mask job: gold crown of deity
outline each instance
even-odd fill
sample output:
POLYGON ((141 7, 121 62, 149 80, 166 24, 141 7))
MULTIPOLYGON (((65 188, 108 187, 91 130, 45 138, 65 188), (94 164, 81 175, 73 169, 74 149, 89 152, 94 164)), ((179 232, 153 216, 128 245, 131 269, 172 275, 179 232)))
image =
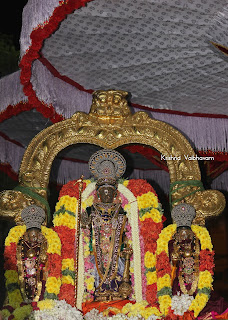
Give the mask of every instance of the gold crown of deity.
POLYGON ((172 210, 171 215, 178 228, 179 227, 183 226, 187 227, 191 227, 192 222, 196 215, 196 212, 193 206, 192 206, 188 204, 184 203, 182 204, 176 205, 172 210))
POLYGON ((45 213, 44 209, 43 209, 40 207, 35 205, 32 205, 28 206, 22 210, 21 216, 26 226, 26 229, 36 228, 41 229, 41 226, 44 221, 46 216, 45 213))
POLYGON ((117 180, 123 175, 126 169, 126 162, 123 156, 118 152, 114 150, 103 149, 98 151, 91 156, 89 162, 89 169, 90 171, 97 180, 97 186, 100 186, 104 184, 108 184, 112 186, 116 185, 117 184, 117 180))

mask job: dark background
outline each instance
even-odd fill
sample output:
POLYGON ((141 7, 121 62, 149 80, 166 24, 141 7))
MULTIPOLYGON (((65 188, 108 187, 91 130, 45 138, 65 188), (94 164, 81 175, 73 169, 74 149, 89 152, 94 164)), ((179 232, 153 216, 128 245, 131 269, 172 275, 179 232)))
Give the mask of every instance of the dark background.
POLYGON ((24 7, 28 0, 19 0, 15 1, 5 1, 1 3, 0 12, 1 12, 0 19, 0 77, 4 76, 18 70, 19 54, 20 45, 19 44, 22 20, 22 12, 24 7))

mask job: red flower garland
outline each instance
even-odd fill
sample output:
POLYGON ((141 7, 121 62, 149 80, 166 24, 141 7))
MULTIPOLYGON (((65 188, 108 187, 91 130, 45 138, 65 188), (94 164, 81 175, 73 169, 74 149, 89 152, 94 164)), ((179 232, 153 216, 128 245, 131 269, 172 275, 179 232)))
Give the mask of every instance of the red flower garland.
MULTIPOLYGON (((65 226, 57 226, 53 229, 57 232, 61 241, 62 247, 62 259, 73 259, 75 258, 74 254, 74 250, 71 249, 74 248, 75 244, 75 230, 69 228, 65 226)), ((73 285, 69 284, 62 283, 60 288, 60 292, 58 295, 58 299, 60 300, 64 300, 73 307, 75 306, 75 290, 73 285)))
POLYGON ((143 223, 140 223, 140 231, 143 236, 144 241, 144 245, 145 251, 149 251, 153 253, 155 253, 155 252, 157 248, 157 243, 156 243, 163 226, 162 222, 158 223, 156 223, 151 219, 147 218, 143 223))
POLYGON ((70 284, 62 284, 60 290, 60 292, 58 296, 59 300, 64 300, 69 304, 72 306, 76 305, 75 304, 75 287, 70 284))
MULTIPOLYGON (((59 201, 61 197, 67 195, 71 197, 75 197, 77 200, 79 197, 79 190, 77 180, 75 180, 68 182, 65 186, 64 184, 59 194, 59 199, 58 197, 59 201)), ((86 183, 84 181, 83 183, 83 187, 82 191, 84 191, 86 187, 86 183)))
POLYGON ((40 55, 39 52, 41 50, 44 40, 50 36, 58 27, 59 23, 69 14, 75 10, 83 6, 91 0, 68 0, 67 2, 63 1, 59 6, 55 8, 52 15, 46 24, 38 26, 31 32, 30 37, 32 41, 31 45, 26 53, 23 57, 20 63, 21 73, 21 82, 24 87, 23 89, 24 93, 28 96, 28 100, 33 106, 39 112, 45 117, 50 119, 53 123, 60 122, 64 118, 62 116, 56 113, 52 105, 47 106, 45 103, 40 101, 35 92, 32 85, 31 80, 31 69, 33 61, 39 58, 40 55))
POLYGON ((7 270, 13 270, 17 271, 17 267, 16 250, 17 246, 16 243, 12 243, 8 246, 5 246, 4 255, 5 262, 4 263, 4 269, 7 270))
POLYGON ((47 270, 49 270, 48 277, 54 277, 58 278, 60 276, 61 272, 61 258, 58 254, 54 253, 56 254, 48 254, 47 257, 48 257, 47 262, 47 270))
POLYGON ((194 317, 194 313, 193 311, 189 311, 185 312, 182 316, 178 315, 175 315, 173 311, 173 309, 172 311, 170 307, 169 314, 164 318, 161 319, 170 320, 193 320, 197 318, 194 317))
POLYGON ((151 192, 155 194, 157 197, 157 195, 154 189, 153 188, 146 180, 142 179, 130 179, 128 184, 127 187, 134 195, 135 197, 140 196, 149 192, 151 192))
POLYGON ((208 270, 213 276, 214 272, 213 270, 215 266, 214 261, 214 251, 210 251, 207 249, 205 250, 201 250, 200 253, 200 258, 199 271, 203 271, 208 270))
POLYGON ((155 282, 154 284, 148 285, 146 291, 146 299, 149 304, 153 306, 157 305, 157 285, 155 282))
POLYGON ((157 277, 160 278, 167 274, 171 275, 171 266, 169 260, 169 258, 165 251, 163 251, 158 255, 157 256, 156 269, 157 273, 157 277))
POLYGON ((67 259, 67 258, 71 259, 76 257, 74 257, 74 251, 71 249, 74 248, 75 240, 75 230, 73 229, 71 229, 65 226, 56 226, 54 229, 57 233, 59 236, 62 246, 62 259, 67 259))

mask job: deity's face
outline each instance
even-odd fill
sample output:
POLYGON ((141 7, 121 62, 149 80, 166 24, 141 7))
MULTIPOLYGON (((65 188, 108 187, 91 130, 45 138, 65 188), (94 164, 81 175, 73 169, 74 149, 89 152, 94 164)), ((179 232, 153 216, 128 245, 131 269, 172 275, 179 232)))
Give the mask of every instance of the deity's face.
POLYGON ((116 194, 116 189, 114 187, 106 185, 99 187, 98 191, 97 189, 97 194, 100 199, 102 203, 112 203, 116 194))
POLYGON ((35 259, 31 259, 29 258, 25 260, 25 264, 26 268, 31 269, 35 267, 35 259))
POLYGON ((186 227, 180 227, 177 232, 177 234, 179 242, 182 241, 191 241, 193 238, 194 234, 190 228, 186 227))
POLYGON ((28 240, 31 245, 35 245, 38 241, 39 240, 40 230, 36 228, 32 228, 27 231, 28 236, 28 240))

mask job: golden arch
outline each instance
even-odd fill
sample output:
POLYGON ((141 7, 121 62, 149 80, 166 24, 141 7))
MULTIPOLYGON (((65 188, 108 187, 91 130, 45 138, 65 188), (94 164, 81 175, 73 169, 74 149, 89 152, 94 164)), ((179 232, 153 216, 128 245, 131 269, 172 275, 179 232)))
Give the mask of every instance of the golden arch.
MULTIPOLYGON (((186 160, 183 155, 190 155, 195 156, 194 151, 184 136, 176 129, 164 122, 152 119, 144 112, 131 113, 125 98, 126 93, 122 91, 110 91, 99 91, 94 94, 94 98, 90 113, 77 112, 71 118, 50 126, 39 133, 30 143, 24 155, 21 165, 19 175, 19 181, 20 185, 32 188, 40 195, 47 199, 47 189, 49 181, 50 172, 53 161, 59 152, 68 146, 79 143, 88 143, 97 145, 104 148, 113 149, 125 144, 136 143, 147 145, 156 148, 162 155, 169 156, 178 157, 178 160, 167 160, 167 164, 169 169, 171 183, 178 181, 189 182, 181 188, 176 187, 172 195, 172 200, 177 200, 183 198, 185 202, 193 204, 197 212, 197 223, 204 223, 205 218, 221 213, 225 206, 225 198, 221 192, 214 190, 208 190, 200 191, 199 187, 191 183, 191 181, 201 181, 201 176, 197 160, 186 160), (116 94, 120 100, 115 104, 114 98, 116 94), (99 96, 106 97, 103 103, 99 96)), ((0 197, 0 202, 1 216, 4 218, 12 218, 20 225, 20 212, 27 204, 38 202, 27 195, 22 194, 18 191, 4 191, 0 197)))

